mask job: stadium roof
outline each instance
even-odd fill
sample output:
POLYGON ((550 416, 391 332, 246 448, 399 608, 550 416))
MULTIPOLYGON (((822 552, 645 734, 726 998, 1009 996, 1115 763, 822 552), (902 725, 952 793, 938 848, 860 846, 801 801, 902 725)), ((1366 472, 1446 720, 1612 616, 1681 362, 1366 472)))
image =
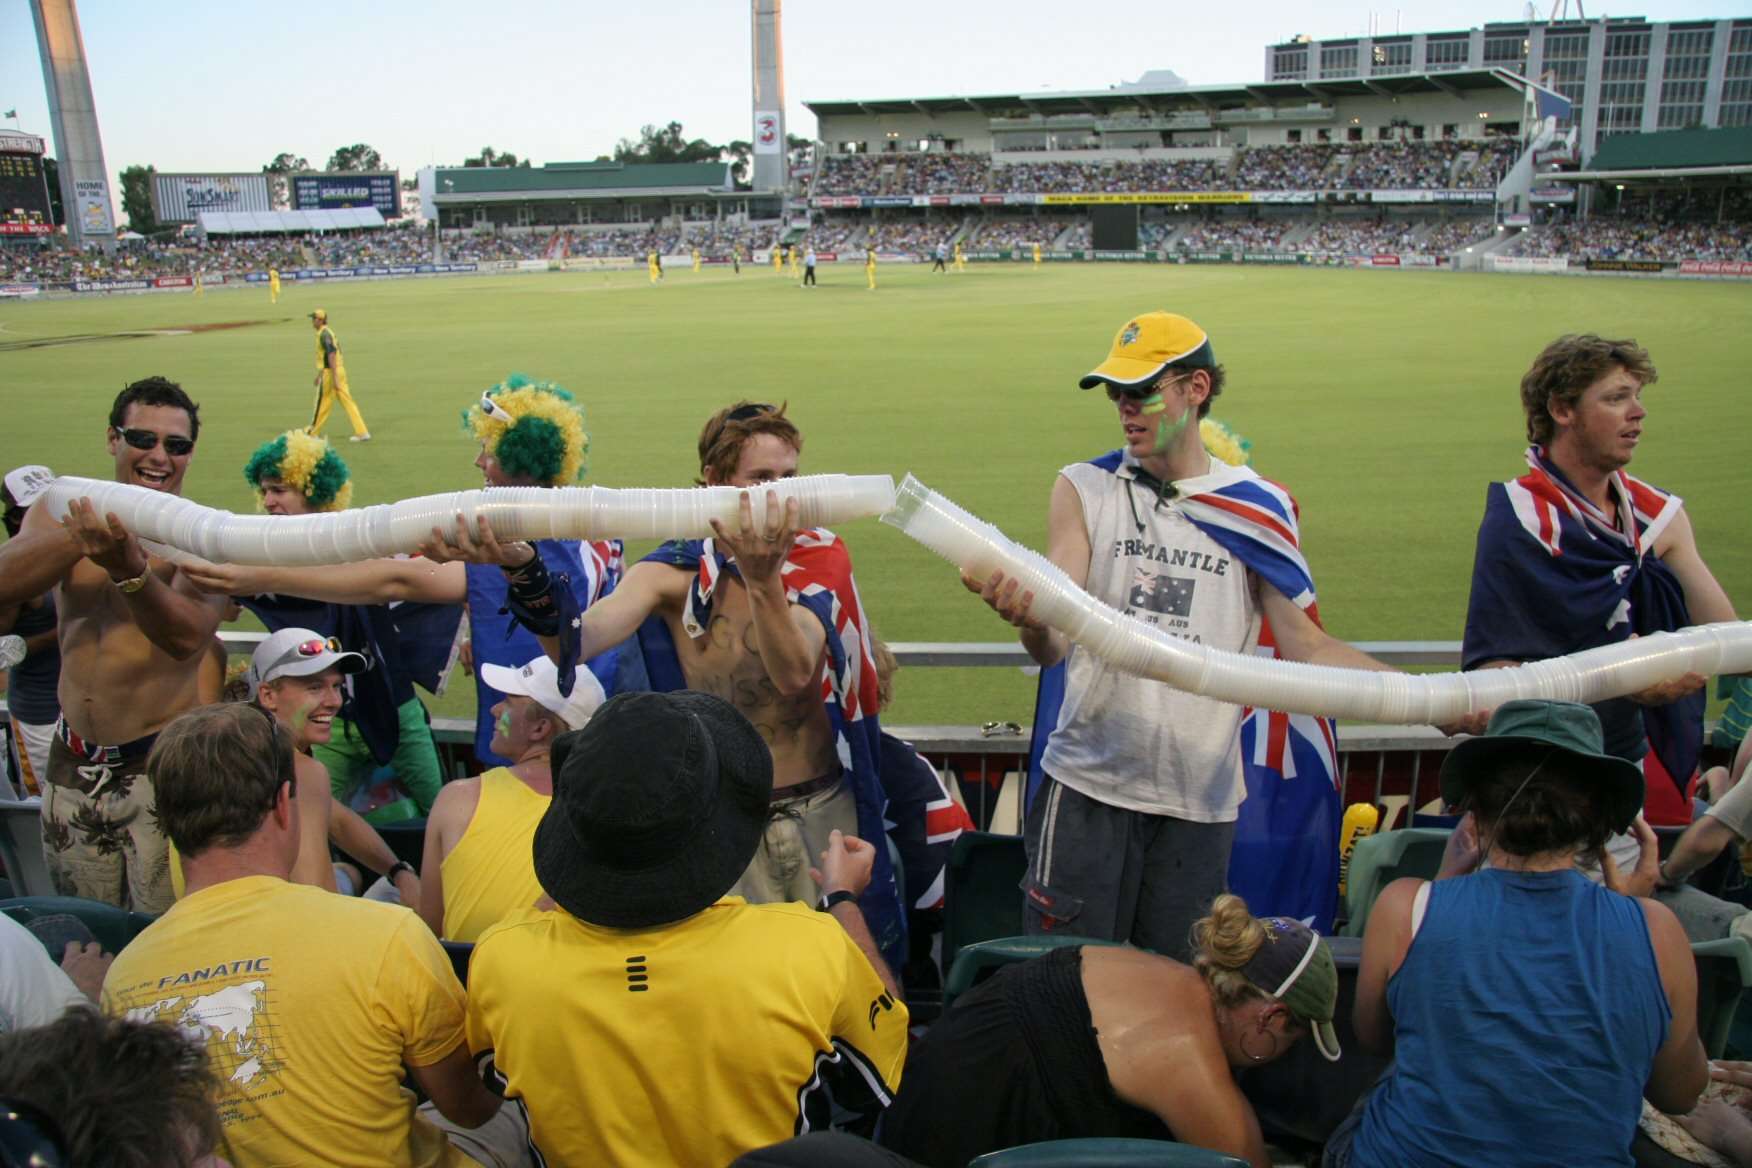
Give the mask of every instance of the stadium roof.
POLYGON ((437 203, 527 198, 535 194, 548 197, 634 195, 675 195, 698 194, 732 188, 729 162, 672 163, 564 162, 538 167, 474 167, 437 169, 435 177, 435 199, 437 203))
POLYGON ((1499 68, 1450 72, 1332 80, 1263 82, 1234 85, 1153 88, 1136 85, 1097 90, 839 101, 805 101, 804 105, 819 117, 855 115, 976 112, 999 115, 1021 109, 1037 114, 1102 113, 1112 109, 1143 106, 1215 108, 1240 104, 1272 104, 1299 99, 1315 101, 1344 96, 1390 96, 1441 92, 1456 96, 1471 91, 1504 87, 1520 89, 1537 84, 1499 68))
POLYGON ((196 218, 198 230, 207 235, 235 234, 296 233, 383 227, 386 221, 375 207, 310 210, 275 212, 227 212, 201 211, 196 218))

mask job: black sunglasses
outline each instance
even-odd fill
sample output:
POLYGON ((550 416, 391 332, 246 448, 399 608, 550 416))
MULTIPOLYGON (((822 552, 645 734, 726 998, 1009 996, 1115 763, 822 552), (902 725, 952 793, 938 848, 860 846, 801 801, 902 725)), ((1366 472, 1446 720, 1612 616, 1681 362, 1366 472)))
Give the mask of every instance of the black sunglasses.
MULTIPOLYGON (((117 432, 128 445, 136 449, 148 451, 154 449, 160 441, 160 435, 150 430, 134 428, 118 428, 117 432)), ((173 457, 180 457, 190 454, 195 447, 194 439, 180 435, 165 435, 163 441, 166 452, 173 457)))

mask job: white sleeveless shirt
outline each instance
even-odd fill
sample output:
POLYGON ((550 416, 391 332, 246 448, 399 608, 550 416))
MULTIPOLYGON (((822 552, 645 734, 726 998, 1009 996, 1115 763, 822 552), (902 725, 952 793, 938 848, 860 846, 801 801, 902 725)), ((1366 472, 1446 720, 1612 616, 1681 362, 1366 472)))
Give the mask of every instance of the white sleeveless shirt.
MULTIPOLYGON (((1193 695, 1164 684, 1118 671, 1075 645, 1067 657, 1065 699, 1043 757, 1043 768, 1056 780, 1093 799, 1121 808, 1200 822, 1234 821, 1244 794, 1239 745, 1240 706, 1193 695)), ((1156 490, 1136 480, 1130 460, 1113 473, 1088 463, 1068 465, 1060 473, 1077 490, 1092 553, 1085 588, 1097 598, 1170 634, 1231 652, 1253 652, 1261 626, 1257 577, 1238 559, 1194 525, 1172 498, 1158 506, 1156 490)), ((1229 480, 1220 473, 1176 482, 1180 494, 1194 494, 1229 480)))

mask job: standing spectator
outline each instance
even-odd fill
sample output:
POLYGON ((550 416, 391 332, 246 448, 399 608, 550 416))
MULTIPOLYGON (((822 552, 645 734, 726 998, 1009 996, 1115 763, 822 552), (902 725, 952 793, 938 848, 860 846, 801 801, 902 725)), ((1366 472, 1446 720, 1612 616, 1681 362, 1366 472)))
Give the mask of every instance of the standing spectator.
MULTIPOLYGON (((1463 645, 1463 669, 1491 668, 1568 654, 1695 624, 1736 620, 1734 607, 1702 558, 1681 499, 1627 474, 1645 427, 1644 389, 1658 377, 1648 352, 1631 341, 1571 334, 1544 348, 1521 382, 1530 471, 1518 479, 1490 485, 1478 537, 1463 645)), ((1647 780, 1647 816, 1652 824, 1685 825, 1693 819, 1688 798, 1701 755, 1705 677, 1690 674, 1634 695, 1595 704, 1609 755, 1639 764, 1647 780)), ((1637 856, 1636 842, 1620 834, 1611 849, 1619 866, 1628 869, 1637 856)))
MULTIPOLYGON (((55 588, 62 667, 58 693, 61 715, 50 750, 42 812, 45 859, 58 892, 149 912, 163 911, 172 901, 167 849, 156 816, 146 757, 159 730, 198 701, 199 675, 228 602, 198 592, 186 570, 150 556, 114 515, 99 516, 89 498, 72 502, 64 527, 42 506, 31 507, 17 535, 0 548, 0 605, 22 603, 55 588)), ((158 376, 134 382, 118 395, 110 411, 107 443, 117 483, 179 495, 199 434, 198 408, 179 385, 158 376)))
MULTIPOLYGON (((53 591, 0 608, 0 662, 9 670, 6 697, 20 796, 40 794, 47 773, 49 751, 60 710, 56 694, 61 666, 53 591)), ((10 539, 18 536, 27 512, 55 477, 48 467, 35 465, 16 468, 6 474, 0 500, 5 510, 0 518, 10 539)))
POLYGON ((734 707, 708 694, 624 694, 603 705, 586 728, 556 744, 554 798, 534 837, 534 871, 554 906, 516 912, 482 934, 470 967, 469 1044, 491 1076, 530 1118, 532 1143, 547 1163, 715 1165, 827 1122, 820 1086, 826 1068, 855 1068, 877 1104, 886 1105, 900 1078, 909 1019, 855 902, 876 849, 836 831, 820 859, 825 913, 801 904, 750 905, 727 893, 754 856, 766 826, 773 764, 760 734, 734 707))
POLYGON ((183 858, 188 894, 118 954, 103 987, 104 1007, 131 1020, 168 1022, 201 1040, 222 1079, 220 1108, 226 1141, 241 1164, 414 1165, 461 1168, 473 1158, 484 1163, 516 1162, 516 1150, 486 1159, 474 1146, 521 1147, 517 1109, 504 1108, 474 1073, 464 1041, 464 994, 442 949, 412 911, 332 894, 287 881, 298 847, 292 743, 284 728, 241 703, 193 710, 164 730, 149 760, 165 828, 183 858), (416 1109, 401 1083, 409 1072, 441 1115, 462 1129, 478 1129, 460 1149, 416 1109))
POLYGON ((543 895, 534 870, 531 847, 537 825, 552 799, 551 753, 558 736, 582 728, 605 698, 599 682, 587 671, 579 672, 569 695, 559 693, 557 667, 544 655, 515 670, 490 664, 482 666, 485 682, 506 695, 495 708, 494 751, 513 762, 475 777, 446 784, 427 821, 421 876, 421 914, 436 935, 452 941, 474 942, 486 928, 514 911, 533 905, 543 895))
MULTIPOLYGON (((1312 614, 1315 596, 1311 573, 1297 547, 1297 508, 1287 492, 1246 468, 1213 459, 1202 441, 1199 424, 1226 380, 1204 329, 1182 316, 1157 311, 1131 319, 1116 335, 1108 359, 1079 381, 1082 388, 1105 387, 1126 444, 1101 459, 1062 468, 1052 492, 1048 556, 1081 587, 1140 620, 1226 652, 1253 652, 1265 621, 1281 657, 1363 670, 1388 668, 1324 632, 1312 614)), ((1243 788, 1239 738, 1243 709, 1120 672, 1030 616, 1031 595, 1000 572, 984 582, 964 577, 964 584, 1019 630, 1024 648, 1043 668, 1066 662, 1064 701, 1041 762, 1047 778, 1034 796, 1025 827, 1030 870, 1024 883, 1025 929, 1125 941, 1169 955, 1184 955, 1191 926, 1223 891, 1243 788)))

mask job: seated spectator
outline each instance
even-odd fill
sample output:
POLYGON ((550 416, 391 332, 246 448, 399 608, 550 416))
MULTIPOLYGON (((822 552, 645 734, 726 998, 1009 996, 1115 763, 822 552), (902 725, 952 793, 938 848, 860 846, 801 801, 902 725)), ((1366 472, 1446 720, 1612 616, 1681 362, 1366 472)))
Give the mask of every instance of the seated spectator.
POLYGON ((0 1034, 50 1024, 71 1006, 87 1006, 96 1001, 111 960, 96 944, 67 943, 58 965, 32 931, 4 914, 0 914, 0 968, 4 968, 4 977, 0 977, 0 1034))
POLYGON ((532 1143, 545 1163, 576 1165, 723 1165, 745 1152, 827 1124, 822 1073, 849 1067, 881 1104, 900 1080, 909 1018, 857 908, 856 895, 871 876, 872 845, 835 832, 819 863, 825 913, 796 903, 751 905, 726 894, 752 860, 765 828, 772 785, 772 761, 761 735, 733 706, 709 694, 681 692, 621 694, 603 705, 583 731, 561 737, 553 749, 554 798, 535 835, 533 865, 549 901, 507 916, 478 940, 470 966, 469 1044, 489 1074, 530 1118, 532 1143))
POLYGON ((482 666, 483 680, 505 696, 494 708, 493 752, 514 761, 509 765, 445 786, 426 824, 419 901, 421 915, 436 934, 452 941, 474 942, 485 929, 515 910, 532 906, 543 895, 534 871, 531 847, 537 825, 552 800, 550 756, 554 740, 568 731, 581 729, 605 698, 601 685, 587 670, 578 672, 570 696, 559 693, 557 665, 544 655, 516 669, 488 664, 482 666))
POLYGON ((82 1008, 32 1029, 0 1035, 0 1098, 6 1101, 0 1116, 0 1162, 25 1168, 228 1168, 216 1101, 221 1088, 204 1052, 174 1026, 108 1017, 82 1008))
POLYGON ((911 1057, 904 1087, 883 1121, 881 1142, 889 1149, 933 1168, 961 1168, 977 1155, 1015 1145, 1057 1139, 1112 1137, 1171 1139, 1244 1158, 1257 1168, 1271 1168, 1257 1118, 1234 1078, 1236 1071, 1274 1061, 1310 1033, 1327 1060, 1341 1057, 1332 1021, 1338 985, 1335 963, 1324 941, 1299 922, 1283 918, 1254 919, 1239 896, 1223 894, 1194 926, 1192 966, 1128 947, 1072 946, 1003 969, 955 1003, 911 1057))
POLYGON ((1385 888, 1369 915, 1353 1020, 1360 1041, 1397 1062, 1329 1140, 1323 1162, 1338 1168, 1385 1168, 1403 1165, 1627 1165, 1643 1099, 1671 1114, 1690 1110, 1707 1081, 1707 1063, 1697 1032, 1696 973, 1684 933, 1670 910, 1655 901, 1632 899, 1592 883, 1576 869, 1578 853, 1601 851, 1609 834, 1629 827, 1643 802, 1644 781, 1637 766, 1604 753, 1599 719, 1587 705, 1547 701, 1513 701, 1495 710, 1484 736, 1462 741, 1443 763, 1443 800, 1468 809, 1436 882, 1402 879, 1385 888))
POLYGON ((412 865, 397 858, 383 838, 350 809, 332 798, 332 784, 325 766, 310 755, 313 747, 328 741, 343 700, 343 678, 367 668, 363 655, 342 651, 338 642, 305 628, 287 627, 270 634, 254 649, 246 681, 254 706, 281 724, 292 737, 302 835, 299 856, 292 873, 292 881, 356 895, 362 889, 352 886, 342 865, 330 865, 328 845, 332 843, 388 882, 372 891, 373 897, 417 907, 420 903, 420 884, 412 865))
POLYGON ((463 1038, 465 999, 446 954, 414 913, 398 907, 335 896, 287 881, 300 848, 292 737, 248 705, 222 704, 195 709, 162 731, 147 761, 162 825, 182 856, 187 894, 117 955, 103 986, 105 1009, 138 1021, 164 1021, 202 1040, 222 1077, 220 1108, 227 1142, 241 1164, 315 1164, 377 1168, 384 1164, 449 1165, 517 1163, 524 1143, 516 1108, 504 1108, 474 1073, 463 1038), (417 1113, 401 1082, 406 1072, 433 1102, 417 1113), (442 1131, 429 1120, 436 1113, 454 1124, 442 1131))
POLYGON ((1712 898, 1685 883, 1692 874, 1708 864, 1727 847, 1743 847, 1752 837, 1752 783, 1746 780, 1752 768, 1752 738, 1743 741, 1729 767, 1715 767, 1703 775, 1711 800, 1676 842, 1666 859, 1659 864, 1657 898, 1668 904, 1688 927, 1688 936, 1694 941, 1711 940, 1726 936, 1741 936, 1752 942, 1752 911, 1743 905, 1712 898), (1697 907, 1698 900, 1718 909, 1713 915, 1697 907))

